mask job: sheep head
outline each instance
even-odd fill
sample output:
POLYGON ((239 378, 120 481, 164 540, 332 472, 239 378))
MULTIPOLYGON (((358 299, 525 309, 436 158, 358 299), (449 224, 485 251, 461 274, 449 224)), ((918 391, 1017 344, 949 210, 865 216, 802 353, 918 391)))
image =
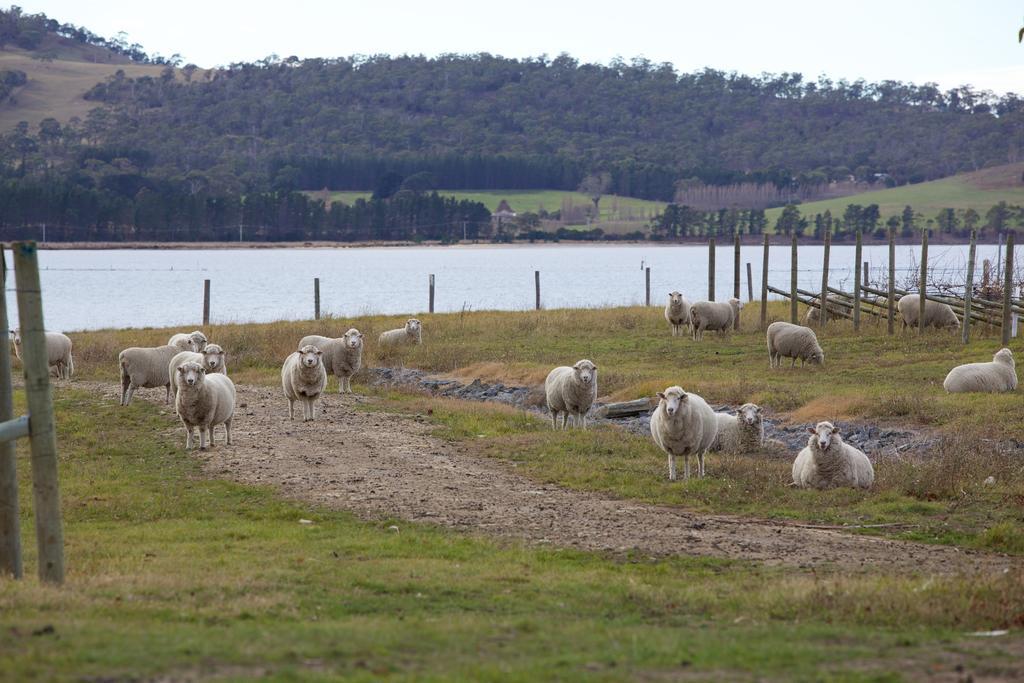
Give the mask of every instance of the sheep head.
POLYGON ((204 333, 197 330, 190 333, 189 338, 194 348, 193 350, 196 352, 202 353, 207 346, 208 340, 204 333))
POLYGON ((670 386, 662 392, 658 392, 657 395, 660 400, 660 405, 666 414, 671 417, 684 408, 688 400, 688 395, 680 386, 670 386))
POLYGON ((363 343, 363 334, 354 328, 350 328, 343 336, 344 340, 344 346, 351 349, 356 349, 361 347, 363 343))
POLYGON ((573 366, 575 377, 584 384, 589 385, 596 382, 596 374, 597 366, 591 361, 586 359, 582 359, 573 366))
POLYGON ((205 368, 198 362, 190 361, 183 364, 177 368, 178 376, 178 385, 183 386, 194 387, 202 384, 205 378, 206 372, 205 368))
POLYGON ((1002 348, 994 355, 993 360, 994 362, 998 362, 1006 364, 1013 368, 1015 367, 1015 361, 1011 349, 1007 348, 1002 348))
POLYGON ((304 367, 309 368, 313 368, 322 362, 321 361, 322 351, 317 347, 313 345, 307 345, 300 348, 298 351, 300 355, 300 364, 304 367))
POLYGON ((830 446, 836 443, 840 440, 840 430, 830 422, 826 421, 821 421, 814 427, 808 427, 808 431, 812 436, 809 440, 809 445, 815 445, 823 452, 828 450, 830 446))
POLYGON ((220 368, 224 367, 225 355, 223 348, 216 344, 208 344, 202 352, 204 357, 204 363, 208 370, 212 372, 220 368))
POLYGON ((405 327, 408 334, 413 335, 417 334, 421 328, 421 324, 420 320, 414 318, 408 320, 405 327))
POLYGON ((761 421, 761 408, 755 404, 751 403, 746 403, 739 407, 737 411, 737 417, 746 424, 753 426, 759 424, 761 421))
POLYGON ((683 301, 683 295, 677 291, 673 291, 668 294, 668 298, 670 306, 674 309, 681 308, 683 301))

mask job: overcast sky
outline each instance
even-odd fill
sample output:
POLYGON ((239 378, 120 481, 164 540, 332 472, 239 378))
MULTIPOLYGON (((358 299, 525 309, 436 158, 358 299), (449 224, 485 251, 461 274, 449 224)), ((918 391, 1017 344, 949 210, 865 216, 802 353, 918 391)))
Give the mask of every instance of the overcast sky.
POLYGON ((584 61, 607 62, 616 57, 644 56, 655 62, 671 62, 682 72, 708 67, 751 74, 791 71, 813 80, 822 72, 832 78, 936 82, 945 88, 966 84, 999 92, 1024 92, 1024 47, 1017 43, 1017 31, 1024 23, 1024 3, 1011 0, 858 0, 836 4, 827 0, 611 1, 514 0, 500 3, 483 0, 377 0, 371 1, 281 0, 179 0, 173 3, 138 0, 23 0, 19 4, 28 12, 42 12, 62 22, 71 22, 108 37, 122 30, 151 53, 179 54, 188 62, 208 67, 270 56, 331 57, 359 54, 423 54, 487 52, 512 57, 570 54, 584 61))

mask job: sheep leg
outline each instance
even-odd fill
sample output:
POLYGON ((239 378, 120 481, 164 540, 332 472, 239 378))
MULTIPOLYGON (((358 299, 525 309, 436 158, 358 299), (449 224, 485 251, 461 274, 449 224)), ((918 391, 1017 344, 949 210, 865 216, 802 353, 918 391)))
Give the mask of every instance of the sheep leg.
POLYGON ((586 415, 581 413, 579 416, 580 426, 581 429, 586 430, 586 415))
POLYGON ((231 430, 232 418, 228 418, 224 423, 226 432, 226 445, 232 445, 231 434, 231 430))
POLYGON ((793 357, 792 360, 791 364, 791 368, 795 368, 796 357, 793 357))
POLYGON ((165 393, 166 391, 165 400, 165 404, 170 404, 171 394, 171 384, 169 383, 165 385, 165 393))
POLYGON ((200 450, 203 451, 207 450, 208 436, 208 427, 201 425, 198 428, 199 434, 200 450))
POLYGON ((124 404, 125 406, 129 405, 132 398, 135 392, 136 388, 135 384, 130 384, 126 392, 124 404))
POLYGON ((191 450, 194 446, 194 441, 193 432, 192 428, 188 425, 183 423, 186 431, 186 449, 191 450))
POLYGON ((551 410, 551 420, 552 428, 556 430, 558 429, 558 423, 557 425, 558 415, 559 411, 555 410, 551 410))
POLYGON ((689 481, 690 475, 689 454, 685 453, 683 457, 684 459, 684 479, 689 481))
POLYGON ((669 478, 670 481, 676 481, 677 477, 676 470, 676 463, 674 453, 668 452, 669 478))
POLYGON ((706 453, 702 452, 697 455, 698 461, 699 478, 703 478, 705 475, 705 454, 706 453))
POLYGON ((317 400, 313 398, 310 402, 310 418, 312 422, 316 419, 317 411, 317 400))
POLYGON ((289 419, 292 420, 294 419, 294 400, 290 399, 288 399, 289 403, 289 419))

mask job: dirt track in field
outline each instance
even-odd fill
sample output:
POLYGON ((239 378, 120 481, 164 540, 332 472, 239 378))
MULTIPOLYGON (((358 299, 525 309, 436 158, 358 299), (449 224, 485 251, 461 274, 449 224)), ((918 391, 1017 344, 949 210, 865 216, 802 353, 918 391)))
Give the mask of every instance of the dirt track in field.
MULTIPOLYGON (((638 503, 539 483, 523 476, 507 464, 473 454, 468 448, 434 438, 427 420, 353 409, 354 403, 373 399, 330 394, 323 398, 317 422, 288 421, 287 404, 279 389, 239 385, 232 446, 223 445, 223 428, 217 428, 216 448, 197 454, 209 475, 247 483, 275 486, 288 497, 354 512, 367 519, 393 518, 432 523, 468 532, 600 552, 637 552, 651 556, 712 556, 796 567, 834 567, 846 570, 896 569, 935 573, 999 571, 1016 563, 1013 558, 929 545, 862 536, 833 530, 811 529, 772 521, 688 512, 679 508, 638 503)), ((114 401, 118 389, 113 385, 101 385, 114 401)), ((157 400, 156 393, 143 391, 141 400, 157 400)))

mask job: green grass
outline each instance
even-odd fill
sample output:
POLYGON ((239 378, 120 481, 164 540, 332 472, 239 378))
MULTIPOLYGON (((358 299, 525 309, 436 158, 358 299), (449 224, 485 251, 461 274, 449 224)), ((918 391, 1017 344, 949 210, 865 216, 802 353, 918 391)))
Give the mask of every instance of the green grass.
MULTIPOLYGON (((711 678, 844 681, 901 680, 901 671, 950 670, 954 663, 1011 671, 1016 637, 978 646, 962 639, 965 631, 1020 625, 1024 573, 972 578, 817 574, 690 558, 654 562, 643 558, 610 559, 587 553, 497 543, 428 526, 389 520, 365 523, 343 513, 280 500, 272 491, 204 478, 196 459, 181 451, 177 428, 144 400, 124 409, 83 390, 60 388, 56 397, 68 578, 61 590, 41 586, 31 576, 20 582, 0 579, 0 669, 8 680, 123 680, 145 677, 298 680, 539 680, 610 680, 704 676, 711 678)), ((27 455, 21 452, 21 505, 28 572, 34 571, 27 455)))

